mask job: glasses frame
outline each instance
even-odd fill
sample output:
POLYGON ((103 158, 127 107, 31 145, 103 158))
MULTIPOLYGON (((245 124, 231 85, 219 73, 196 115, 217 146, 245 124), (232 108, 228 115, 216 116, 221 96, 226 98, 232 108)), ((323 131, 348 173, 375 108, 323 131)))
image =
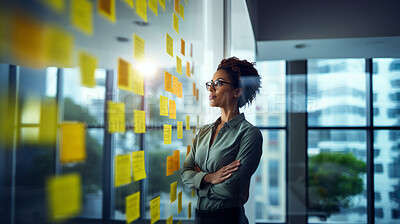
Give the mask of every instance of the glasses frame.
POLYGON ((212 88, 210 87, 213 87, 215 91, 216 90, 219 88, 219 85, 217 85, 218 83, 229 84, 233 86, 233 83, 230 83, 225 81, 219 80, 218 79, 212 82, 213 81, 210 81, 205 83, 206 87, 207 92, 208 91, 212 88))

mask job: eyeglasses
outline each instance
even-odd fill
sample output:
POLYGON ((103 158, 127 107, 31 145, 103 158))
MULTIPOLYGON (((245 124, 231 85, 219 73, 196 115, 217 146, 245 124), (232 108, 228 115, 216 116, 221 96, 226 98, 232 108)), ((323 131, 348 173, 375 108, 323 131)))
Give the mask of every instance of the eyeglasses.
POLYGON ((234 85, 231 83, 220 80, 216 80, 212 82, 206 82, 206 88, 208 91, 211 89, 212 85, 216 91, 220 86, 222 86, 223 84, 227 84, 234 85))

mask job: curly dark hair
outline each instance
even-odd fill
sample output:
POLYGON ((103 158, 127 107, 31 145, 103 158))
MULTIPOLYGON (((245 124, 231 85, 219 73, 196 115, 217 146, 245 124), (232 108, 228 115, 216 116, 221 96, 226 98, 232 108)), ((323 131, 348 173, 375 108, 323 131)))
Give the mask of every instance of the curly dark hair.
POLYGON ((227 72, 233 85, 233 87, 242 89, 242 93, 240 99, 239 97, 238 104, 239 108, 247 104, 251 104, 254 99, 255 99, 256 95, 260 93, 261 82, 261 78, 254 66, 255 62, 251 63, 246 60, 241 60, 236 57, 230 57, 222 60, 218 66, 217 70, 223 70, 227 72))

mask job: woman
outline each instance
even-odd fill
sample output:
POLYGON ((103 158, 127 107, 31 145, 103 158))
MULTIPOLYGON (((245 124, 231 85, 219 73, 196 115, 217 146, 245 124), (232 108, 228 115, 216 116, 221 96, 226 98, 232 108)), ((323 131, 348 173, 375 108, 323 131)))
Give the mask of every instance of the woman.
POLYGON ((259 75, 253 63, 233 57, 221 61, 211 81, 206 83, 206 87, 209 92, 210 107, 221 107, 221 115, 214 123, 206 125, 200 129, 193 142, 193 148, 185 160, 181 175, 183 183, 189 187, 197 189, 198 201, 195 216, 196 223, 205 223, 209 224, 216 223, 248 223, 243 206, 248 201, 250 180, 258 165, 262 154, 262 136, 260 131, 246 120, 243 113, 239 113, 239 108, 251 103, 259 91, 261 82, 259 75))

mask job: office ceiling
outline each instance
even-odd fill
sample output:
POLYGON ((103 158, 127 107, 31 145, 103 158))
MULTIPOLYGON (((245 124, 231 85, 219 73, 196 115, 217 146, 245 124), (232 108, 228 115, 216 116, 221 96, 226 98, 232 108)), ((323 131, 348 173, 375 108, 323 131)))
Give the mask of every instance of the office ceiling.
POLYGON ((342 0, 329 1, 309 0, 287 0, 283 1, 273 0, 246 0, 247 5, 256 42, 257 53, 256 57, 258 61, 263 60, 290 60, 314 58, 341 58, 400 57, 400 12, 400 1, 394 0, 377 1, 369 0, 354 0, 350 1, 342 0))

